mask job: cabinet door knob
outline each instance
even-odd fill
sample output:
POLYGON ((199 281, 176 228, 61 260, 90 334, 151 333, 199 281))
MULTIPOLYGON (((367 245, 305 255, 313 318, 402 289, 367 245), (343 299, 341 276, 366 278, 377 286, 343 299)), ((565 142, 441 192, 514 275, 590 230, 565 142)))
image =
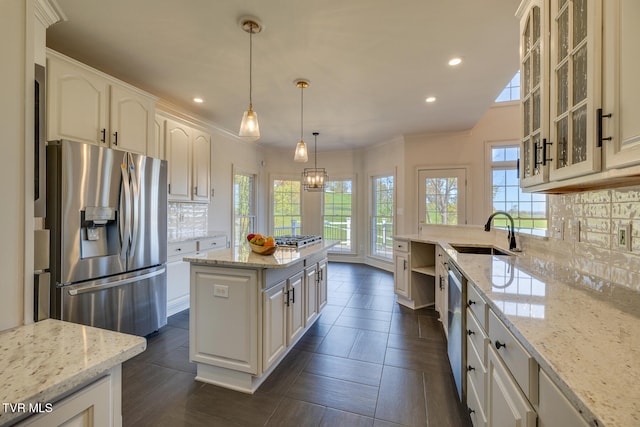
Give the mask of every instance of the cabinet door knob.
POLYGON ((470 408, 469 407, 468 411, 470 415, 475 413, 475 410, 474 410, 470 408))
POLYGON ((473 366, 469 365, 468 364, 467 370, 470 371, 474 371, 475 369, 473 366))
POLYGON ((475 333, 474 331, 469 329, 468 331, 467 329, 467 334, 470 336, 475 334, 475 333))
POLYGON ((472 300, 468 300, 468 305, 470 306, 474 304, 476 304, 476 302, 472 300))
POLYGON ((496 340, 495 345, 496 349, 498 349, 499 351, 500 348, 505 347, 506 349, 506 344, 502 343, 501 342, 496 340))

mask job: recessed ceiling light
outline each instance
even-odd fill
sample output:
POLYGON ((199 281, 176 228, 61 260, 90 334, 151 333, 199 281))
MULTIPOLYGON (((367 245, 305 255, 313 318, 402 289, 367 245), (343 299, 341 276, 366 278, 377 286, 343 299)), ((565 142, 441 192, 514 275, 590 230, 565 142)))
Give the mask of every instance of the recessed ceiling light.
POLYGON ((196 97, 197 98, 193 98, 193 101, 196 103, 202 103, 204 102, 202 98, 196 97))
POLYGON ((436 97, 430 96, 431 97, 427 97, 425 101, 428 103, 432 103, 436 101, 436 97))
POLYGON ((462 59, 458 57, 450 59, 448 63, 450 66, 454 66, 459 65, 462 61, 462 59))

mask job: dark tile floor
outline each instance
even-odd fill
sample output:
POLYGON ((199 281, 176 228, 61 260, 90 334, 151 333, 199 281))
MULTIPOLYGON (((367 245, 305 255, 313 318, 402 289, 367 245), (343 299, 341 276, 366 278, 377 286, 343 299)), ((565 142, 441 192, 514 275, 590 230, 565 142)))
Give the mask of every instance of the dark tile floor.
POLYGON ((322 315, 253 396, 194 381, 195 365, 189 362, 188 349, 189 311, 175 314, 158 334, 149 338, 147 351, 123 364, 123 426, 356 426, 471 426, 470 421, 462 405, 458 402, 446 351, 446 342, 436 312, 430 309, 412 311, 397 304, 393 291, 393 274, 359 264, 330 263, 329 268, 329 301, 322 315))

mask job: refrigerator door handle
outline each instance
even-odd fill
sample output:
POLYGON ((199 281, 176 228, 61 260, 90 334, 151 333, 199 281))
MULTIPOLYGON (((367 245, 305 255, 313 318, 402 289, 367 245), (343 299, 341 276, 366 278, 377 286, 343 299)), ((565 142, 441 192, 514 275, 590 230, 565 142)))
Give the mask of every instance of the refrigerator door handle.
POLYGON ((63 291, 66 291, 70 295, 77 295, 90 292, 94 292, 139 281, 158 276, 164 273, 167 268, 163 268, 141 275, 130 277, 123 279, 117 279, 111 282, 102 283, 102 281, 93 281, 86 284, 78 285, 70 285, 66 290, 63 286, 63 291))
POLYGON ((134 256, 137 245, 139 230, 140 213, 139 215, 140 207, 140 190, 138 185, 139 181, 138 182, 137 172, 134 167, 134 163, 131 158, 129 172, 131 177, 132 213, 132 225, 133 229, 131 233, 131 247, 130 256, 134 256))
MULTIPOLYGON (((126 154, 121 167, 122 179, 122 183, 124 191, 124 198, 123 203, 121 198, 121 203, 124 204, 124 215, 121 215, 121 239, 122 243, 121 248, 121 258, 127 258, 127 249, 129 248, 131 236, 130 226, 131 216, 131 192, 129 180, 129 176, 127 172, 128 165, 127 167, 128 160, 126 154)), ((121 213, 123 207, 121 206, 121 213)))

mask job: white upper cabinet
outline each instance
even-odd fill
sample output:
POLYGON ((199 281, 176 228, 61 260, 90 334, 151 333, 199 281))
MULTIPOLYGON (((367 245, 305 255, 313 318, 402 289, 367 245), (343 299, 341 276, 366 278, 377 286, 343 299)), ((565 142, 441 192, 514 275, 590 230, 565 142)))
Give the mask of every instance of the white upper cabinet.
POLYGON ((110 85, 110 132, 109 139, 111 147, 143 154, 150 154, 146 148, 152 147, 155 141, 154 129, 155 107, 155 102, 147 98, 141 97, 135 92, 125 87, 110 85))
POLYGON ((550 15, 550 57, 549 61, 550 77, 550 116, 551 162, 549 178, 554 181, 589 174, 601 170, 601 150, 596 140, 597 110, 601 105, 602 2, 598 0, 551 0, 550 15))
POLYGON ((521 161, 521 186, 530 191, 559 192, 575 191, 623 184, 630 185, 640 182, 640 123, 637 119, 640 109, 637 99, 640 94, 640 51, 635 47, 640 39, 640 3, 636 0, 523 0, 518 11, 520 23, 522 110, 521 161))
POLYGON ((48 110, 47 123, 47 140, 66 139, 121 149, 148 155, 148 148, 154 143, 155 137, 154 130, 155 98, 137 89, 54 51, 49 50, 47 57, 47 106, 48 110))
POLYGON ((211 138, 209 134, 199 131, 195 131, 193 137, 193 200, 207 202, 209 201, 210 187, 210 157, 211 138))
POLYGON ((165 151, 165 158, 168 162, 168 180, 169 188, 168 199, 175 201, 188 201, 208 203, 210 192, 210 180, 211 170, 210 165, 211 151, 211 136, 204 132, 179 121, 167 118, 165 122, 165 135, 164 139, 165 151))
POLYGON ((547 0, 532 0, 520 17, 521 69, 521 106, 522 122, 520 172, 521 186, 526 187, 548 181, 549 167, 547 150, 549 146, 549 114, 548 107, 549 103, 548 72, 548 21, 547 0))
POLYGON ((603 115, 608 117, 603 118, 603 145, 605 149, 604 159, 607 168, 617 168, 640 164, 640 104, 638 100, 640 93, 640 53, 637 46, 640 39, 640 2, 636 0, 608 0, 603 3, 605 20, 603 69, 604 75, 603 102, 603 115))

